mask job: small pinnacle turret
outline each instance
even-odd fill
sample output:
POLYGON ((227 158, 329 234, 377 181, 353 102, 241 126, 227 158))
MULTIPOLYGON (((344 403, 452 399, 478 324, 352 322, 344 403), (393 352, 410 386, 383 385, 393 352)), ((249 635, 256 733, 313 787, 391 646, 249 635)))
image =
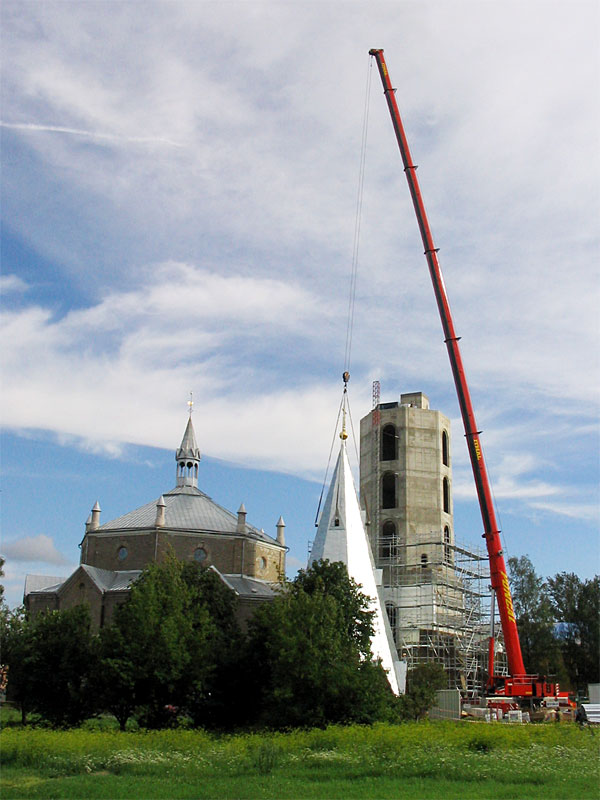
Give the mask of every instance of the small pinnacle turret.
POLYGON ((98 501, 97 500, 92 509, 91 514, 91 519, 89 519, 89 530, 95 530, 99 527, 100 521, 100 517, 101 509, 98 501))
POLYGON ((285 528, 285 523, 281 515, 276 525, 276 537, 279 544, 285 545, 285 536, 284 532, 285 528))
POLYGON ((165 500, 162 494, 156 504, 156 514, 155 527, 165 527, 165 511, 166 507, 165 500))

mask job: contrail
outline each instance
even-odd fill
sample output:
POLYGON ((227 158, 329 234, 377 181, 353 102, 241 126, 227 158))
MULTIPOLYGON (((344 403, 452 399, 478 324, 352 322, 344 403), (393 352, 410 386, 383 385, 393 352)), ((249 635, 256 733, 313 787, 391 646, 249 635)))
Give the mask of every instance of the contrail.
POLYGON ((113 141, 122 141, 134 143, 158 143, 176 147, 184 147, 181 143, 164 138, 156 137, 130 137, 111 134, 94 132, 85 130, 58 126, 35 124, 37 123, 12 123, 0 121, 0 127, 21 130, 62 133, 87 137, 95 139, 101 139, 113 141))

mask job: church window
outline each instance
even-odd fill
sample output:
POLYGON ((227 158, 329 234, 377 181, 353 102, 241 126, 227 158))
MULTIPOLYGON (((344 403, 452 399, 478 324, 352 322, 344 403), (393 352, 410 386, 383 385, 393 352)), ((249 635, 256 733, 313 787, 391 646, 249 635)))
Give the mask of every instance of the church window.
POLYGON ((426 553, 423 553, 421 556, 421 564, 422 568, 426 568, 428 564, 428 557, 426 553))
POLYGON ((448 437, 447 432, 443 430, 442 435, 442 462, 444 466, 449 466, 449 456, 448 437))
POLYGON ((385 473, 382 479, 382 508, 387 509, 392 508, 396 508, 396 477, 394 473, 385 473))
POLYGON ((390 520, 383 523, 379 547, 379 553, 380 559, 388 559, 396 557, 396 526, 394 522, 390 520))
POLYGON ((394 604, 390 602, 386 602, 385 606, 393 636, 394 642, 396 642, 397 632, 397 621, 398 623, 397 614, 397 608, 394 604))
POLYGON ((452 559, 451 558, 450 535, 450 530, 448 526, 445 526, 444 531, 444 560, 446 564, 451 564, 452 559))
POLYGON ((449 482, 447 477, 443 477, 443 511, 446 513, 450 513, 450 499, 449 482))
POLYGON ((200 562, 202 562, 206 560, 207 556, 207 551, 202 547, 198 547, 194 552, 194 557, 195 561, 200 562))
POLYGON ((267 566, 267 561, 265 557, 261 557, 260 560, 260 568, 264 570, 267 566))
POLYGON ((125 546, 121 546, 118 550, 117 554, 118 560, 122 561, 126 558, 128 554, 128 550, 125 546))
POLYGON ((388 424, 382 429, 381 454, 381 461, 387 461, 396 460, 397 456, 397 446, 396 429, 394 425, 388 424))

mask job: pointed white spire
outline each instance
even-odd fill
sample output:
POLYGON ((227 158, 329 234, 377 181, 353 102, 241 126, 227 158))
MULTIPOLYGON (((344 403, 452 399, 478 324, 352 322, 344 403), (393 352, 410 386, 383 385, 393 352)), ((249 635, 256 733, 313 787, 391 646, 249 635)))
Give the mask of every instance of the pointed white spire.
POLYGON ((387 673, 390 685, 395 694, 404 691, 402 666, 398 659, 388 619, 379 595, 375 566, 369 542, 363 526, 359 503, 346 451, 345 437, 341 439, 340 451, 325 504, 318 525, 317 532, 309 559, 309 566, 314 560, 327 559, 332 562, 341 561, 346 565, 350 577, 360 584, 362 593, 371 598, 370 610, 375 611, 373 636, 371 642, 372 651, 375 658, 380 658, 387 673))

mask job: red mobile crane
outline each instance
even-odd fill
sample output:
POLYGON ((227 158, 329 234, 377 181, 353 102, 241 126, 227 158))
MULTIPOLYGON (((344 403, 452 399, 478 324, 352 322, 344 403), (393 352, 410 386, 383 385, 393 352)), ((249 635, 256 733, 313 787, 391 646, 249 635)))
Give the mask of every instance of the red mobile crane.
MULTIPOLYGON (((493 628, 490 636, 487 693, 498 696, 498 705, 508 705, 508 698, 519 700, 549 697, 558 698, 559 687, 540 676, 526 674, 522 656, 516 621, 490 485, 464 370, 459 347, 459 338, 456 334, 439 262, 416 175, 416 167, 413 163, 382 49, 372 49, 368 52, 376 59, 402 160, 422 239, 440 316, 459 402, 481 513, 490 567, 492 591, 497 600, 508 662, 509 675, 494 675, 494 637, 493 628)), ((492 604, 492 621, 495 612, 492 604)), ((566 700, 566 693, 560 693, 566 700)))

